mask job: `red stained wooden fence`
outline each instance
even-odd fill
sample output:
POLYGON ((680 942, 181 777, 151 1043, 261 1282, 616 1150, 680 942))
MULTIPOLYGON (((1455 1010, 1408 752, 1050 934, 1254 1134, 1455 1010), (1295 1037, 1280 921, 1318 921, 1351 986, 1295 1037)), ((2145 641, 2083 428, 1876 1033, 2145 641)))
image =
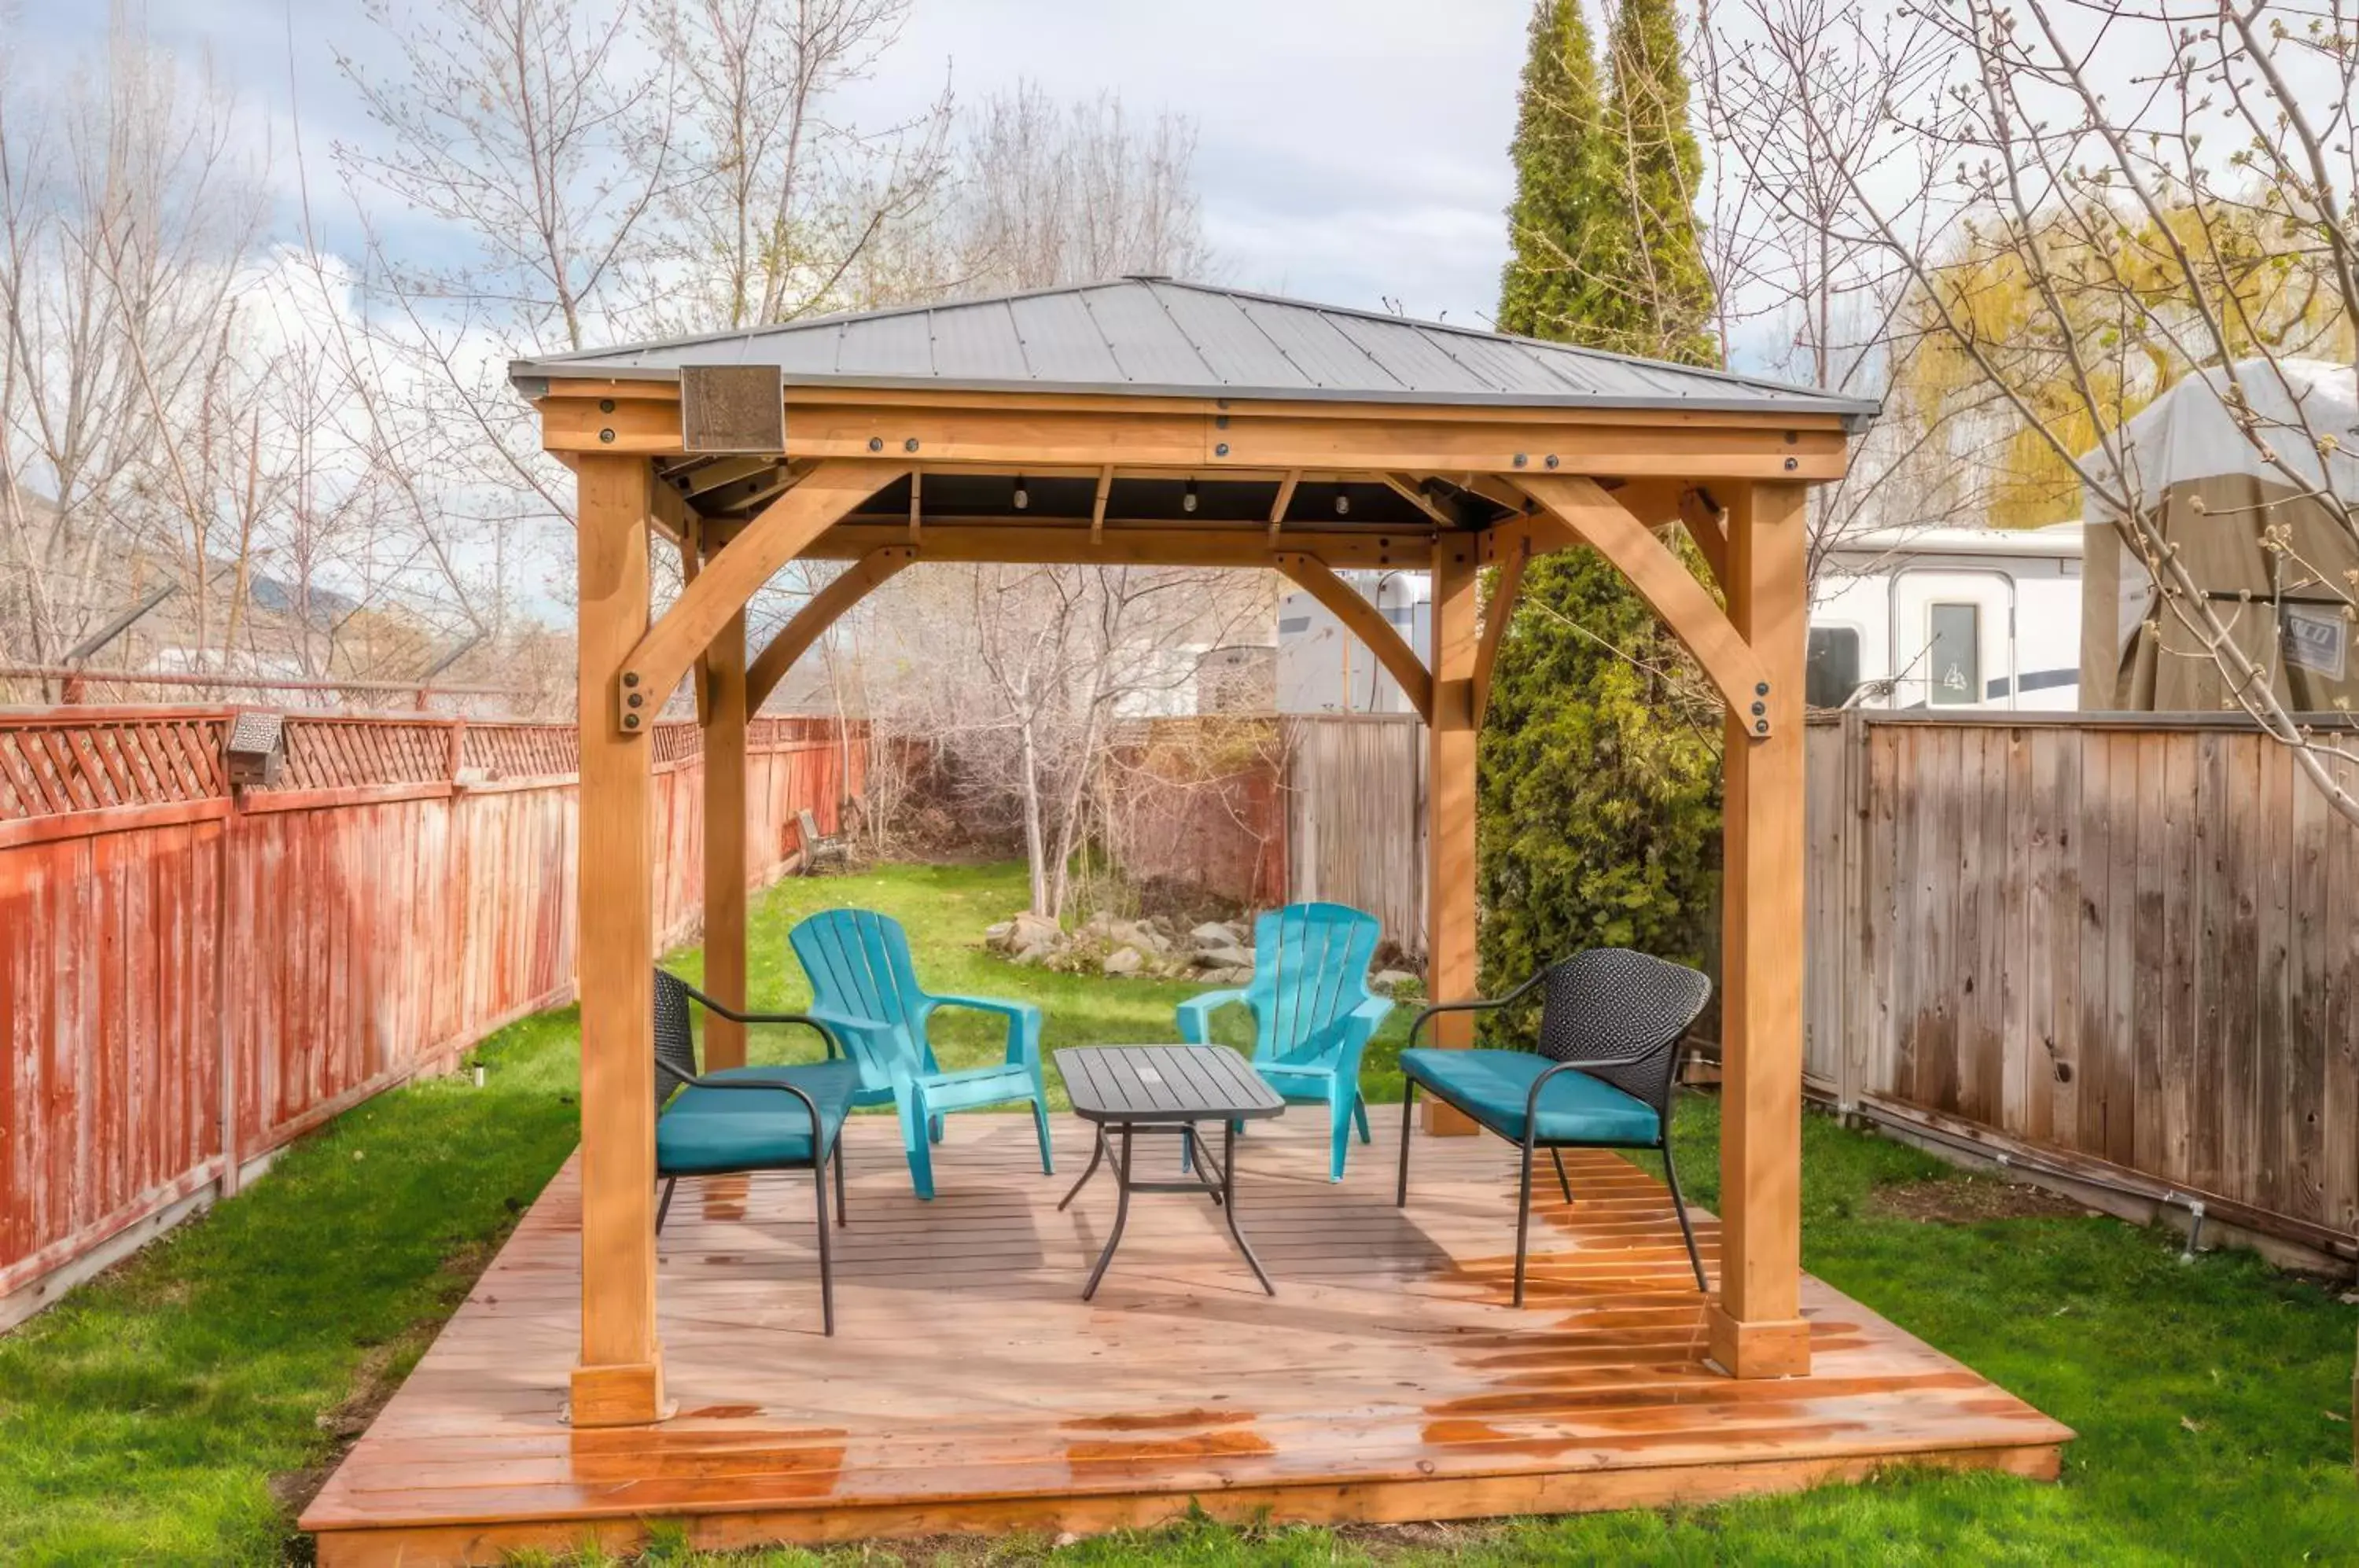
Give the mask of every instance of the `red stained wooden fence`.
MULTIPOLYGON (((347 715, 289 715, 278 786, 232 796, 221 752, 231 710, 70 708, 0 714, 0 1325, 38 1306, 76 1261, 151 1228, 204 1193, 234 1189, 241 1169, 358 1102, 419 1073, 446 1069, 484 1032, 571 996, 573 957, 574 736, 571 726, 347 715)), ((861 785, 866 737, 824 720, 762 719, 749 735, 748 840, 756 877, 774 876, 797 847, 796 812, 810 809, 827 832, 861 785)), ((701 766, 695 725, 662 726, 656 746, 657 926, 667 944, 691 933, 701 913, 701 766)))

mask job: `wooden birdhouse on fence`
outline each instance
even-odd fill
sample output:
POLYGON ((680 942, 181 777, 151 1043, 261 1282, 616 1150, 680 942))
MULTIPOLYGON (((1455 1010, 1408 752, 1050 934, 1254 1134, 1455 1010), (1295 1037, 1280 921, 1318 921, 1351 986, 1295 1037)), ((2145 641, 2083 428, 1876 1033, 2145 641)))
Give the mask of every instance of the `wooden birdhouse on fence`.
POLYGON ((269 788, 277 783, 284 757, 283 715, 273 713, 248 711, 236 713, 224 744, 227 777, 233 789, 269 788))

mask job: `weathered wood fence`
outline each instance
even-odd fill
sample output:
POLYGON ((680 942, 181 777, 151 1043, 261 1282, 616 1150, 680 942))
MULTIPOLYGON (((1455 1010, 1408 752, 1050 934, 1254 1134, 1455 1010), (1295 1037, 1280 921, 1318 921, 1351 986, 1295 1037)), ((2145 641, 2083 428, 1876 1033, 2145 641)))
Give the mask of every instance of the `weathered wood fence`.
MULTIPOLYGON (((2291 755, 2240 719, 2209 715, 1852 713, 1812 720, 1810 737, 1805 1071, 1819 1096, 1993 1152, 2015 1151, 2068 1175, 2204 1203, 2207 1215, 2332 1252, 2359 1256, 2359 836, 2296 771, 2291 755)), ((1316 717, 1268 721, 1269 815, 1233 831, 1283 842, 1287 898, 1330 898, 1378 912, 1389 935, 1411 953, 1422 949, 1422 729, 1415 719, 1316 717)), ((1173 850, 1174 868, 1213 864, 1203 822, 1173 850)))
POLYGON ((2359 839, 2296 769, 2291 754, 2238 719, 2172 715, 1992 714, 1958 717, 1850 713, 1810 733, 1806 1074, 1838 1104, 1879 1108, 1993 1149, 2025 1149, 2056 1169, 2202 1201, 2212 1216, 2351 1256, 2359 1220, 2359 839))
MULTIPOLYGON (((69 1279, 238 1182, 259 1159, 358 1102, 418 1073, 442 1069, 490 1029, 571 995, 574 957, 572 727, 396 716, 289 715, 284 768, 274 789, 232 791, 222 756, 231 709, 81 708, 0 713, 0 1326, 38 1307, 69 1279)), ((756 720, 749 756, 749 838, 757 874, 768 876, 797 849, 796 811, 809 808, 832 829, 840 800, 858 789, 865 740, 820 720, 756 720)), ((692 930, 701 909, 701 789, 695 725, 657 730, 658 927, 670 942, 692 930)))
POLYGON ((1378 913, 1387 936, 1411 953, 1422 953, 1425 734, 1415 714, 1159 719, 1138 726, 1118 750, 1112 815, 1116 854, 1135 878, 1182 880, 1251 908, 1296 899, 1329 899, 1378 913))

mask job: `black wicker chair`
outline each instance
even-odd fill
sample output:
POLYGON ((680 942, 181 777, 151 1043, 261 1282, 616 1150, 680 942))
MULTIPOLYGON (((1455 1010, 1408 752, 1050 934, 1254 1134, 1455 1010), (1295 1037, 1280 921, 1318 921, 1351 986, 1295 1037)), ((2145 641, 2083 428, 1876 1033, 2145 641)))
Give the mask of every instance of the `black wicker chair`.
POLYGON ((832 1264, 828 1218, 828 1163, 833 1161, 837 1224, 846 1223, 841 1130, 859 1087, 857 1068, 841 1056, 836 1039, 824 1024, 802 1015, 736 1012, 658 967, 654 975, 654 1040, 658 1115, 656 1129, 657 1177, 663 1184, 655 1226, 661 1231, 678 1180, 683 1177, 809 1169, 814 1175, 824 1330, 833 1333, 832 1264), (698 1071, 690 1010, 691 999, 712 1014, 744 1024, 794 1024, 811 1028, 825 1040, 829 1060, 813 1064, 740 1067, 703 1074, 698 1071), (753 1100, 748 1091, 777 1097, 753 1100))
POLYGON ((1660 1150, 1673 1203, 1700 1290, 1709 1289, 1679 1187, 1669 1138, 1680 1043, 1710 996, 1710 980, 1692 969, 1629 950, 1595 948, 1557 962, 1500 998, 1437 1004, 1416 1016, 1401 1062, 1406 1080, 1397 1203, 1407 1204, 1412 1107, 1419 1087, 1522 1149, 1513 1304, 1523 1304, 1534 1153, 1548 1149, 1568 1203, 1573 1197, 1559 1150, 1567 1148, 1636 1148, 1660 1150), (1417 1048, 1418 1033, 1437 1015, 1504 1007, 1545 986, 1537 1051, 1417 1048))

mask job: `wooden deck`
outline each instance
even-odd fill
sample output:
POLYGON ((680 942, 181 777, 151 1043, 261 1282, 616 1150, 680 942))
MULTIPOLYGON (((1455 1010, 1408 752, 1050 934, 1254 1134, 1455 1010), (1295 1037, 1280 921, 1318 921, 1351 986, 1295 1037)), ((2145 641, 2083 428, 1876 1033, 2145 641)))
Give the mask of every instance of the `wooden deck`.
MULTIPOLYGON (((1610 1153, 1568 1156, 1578 1207, 1549 1192, 1535 1212, 1533 1305, 1506 1306, 1514 1211, 1512 1151, 1493 1138, 1419 1139, 1409 1208, 1390 1203, 1397 1111, 1379 1106, 1375 1146, 1355 1149, 1345 1183, 1326 1183, 1323 1117, 1302 1109, 1254 1129, 1241 1160, 1239 1216, 1281 1292, 1264 1297, 1207 1203, 1179 1195, 1135 1198, 1125 1244, 1093 1304, 1077 1297, 1114 1203, 1104 1174, 1063 1214, 1053 1206, 1088 1152, 1075 1118, 1059 1117, 1059 1178, 1038 1172, 1028 1117, 953 1116, 930 1206, 912 1197, 890 1118, 857 1117, 849 1137, 851 1228, 837 1235, 838 1336, 820 1335, 809 1181, 790 1175, 683 1182, 662 1238, 661 1326, 676 1418, 657 1429, 572 1432, 562 1410, 577 1334, 579 1187, 571 1166, 551 1184, 413 1375, 303 1516, 326 1564, 491 1562, 509 1549, 636 1541, 650 1519, 679 1519, 706 1546, 1020 1529, 1085 1531, 1156 1521, 1199 1504, 1221 1518, 1322 1521, 1424 1519, 1645 1506, 1791 1489, 1907 1460, 2053 1477, 2069 1430, 1814 1279, 1805 1283, 1815 1368, 1807 1379, 1737 1384, 1703 1366, 1701 1312, 1662 1187, 1610 1153)), ((1718 1227, 1698 1220, 1709 1267, 1718 1227)))

